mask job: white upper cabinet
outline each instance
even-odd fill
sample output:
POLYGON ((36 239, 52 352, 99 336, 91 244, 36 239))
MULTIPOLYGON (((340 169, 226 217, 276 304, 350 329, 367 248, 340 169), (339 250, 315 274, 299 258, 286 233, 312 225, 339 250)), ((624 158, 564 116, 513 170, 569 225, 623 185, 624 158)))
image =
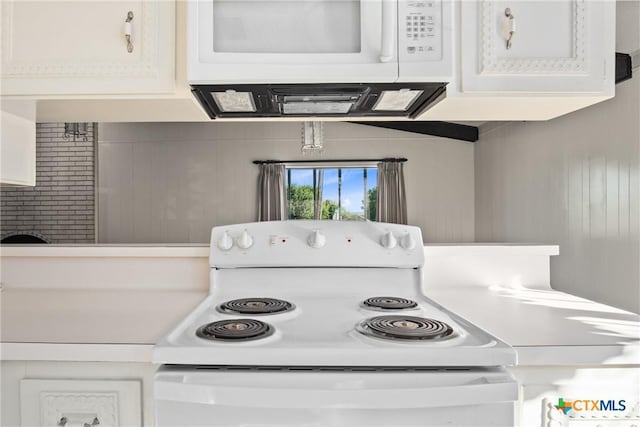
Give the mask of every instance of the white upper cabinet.
POLYGON ((524 0, 501 1, 478 0, 461 2, 461 92, 484 92, 591 93, 600 94, 609 92, 613 94, 615 59, 615 2, 596 0, 556 0, 546 1, 524 0))
POLYGON ((29 1, 7 0, 2 2, 2 95, 67 95, 90 94, 144 94, 167 93, 174 91, 175 47, 175 5, 173 1, 164 0, 116 1, 95 0, 81 1, 29 1), (130 45, 124 36, 130 34, 130 45))
POLYGON ((15 186, 36 186, 36 103, 32 100, 27 101, 3 101, 0 108, 0 146, 0 184, 15 186))

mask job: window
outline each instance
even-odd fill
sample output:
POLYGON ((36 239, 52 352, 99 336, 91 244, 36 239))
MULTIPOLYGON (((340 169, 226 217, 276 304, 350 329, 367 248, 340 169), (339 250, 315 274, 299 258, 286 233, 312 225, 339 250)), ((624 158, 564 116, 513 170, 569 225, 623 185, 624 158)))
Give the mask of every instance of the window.
POLYGON ((286 189, 289 213, 289 219, 319 219, 364 221, 376 221, 377 182, 377 168, 368 166, 360 167, 320 167, 308 168, 286 167, 286 189))

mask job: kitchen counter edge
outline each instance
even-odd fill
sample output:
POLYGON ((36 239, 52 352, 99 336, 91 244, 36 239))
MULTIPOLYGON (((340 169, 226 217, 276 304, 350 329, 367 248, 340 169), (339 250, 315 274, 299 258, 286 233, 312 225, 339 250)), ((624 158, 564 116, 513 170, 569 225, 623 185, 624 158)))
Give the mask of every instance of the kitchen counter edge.
MULTIPOLYGON (((153 344, 98 344, 76 343, 30 343, 2 342, 0 346, 0 361, 53 361, 86 362, 152 363, 153 344)), ((640 350, 640 346, 539 346, 535 347, 515 346, 518 356, 518 363, 514 366, 572 366, 593 367, 640 366, 640 361, 631 356, 626 358, 620 358, 621 349, 625 347, 635 347, 630 353, 637 355, 640 350), (553 353, 553 357, 548 356, 553 353)))
MULTIPOLYGON (((22 245, 0 246, 0 257, 7 257, 145 257, 185 257, 208 258, 210 254, 210 246, 206 244, 160 244, 154 245, 123 244, 101 245, 22 245)), ((460 255, 532 255, 553 256, 559 254, 559 245, 532 244, 481 243, 457 243, 453 244, 441 243, 425 243, 424 247, 425 257, 460 255)))

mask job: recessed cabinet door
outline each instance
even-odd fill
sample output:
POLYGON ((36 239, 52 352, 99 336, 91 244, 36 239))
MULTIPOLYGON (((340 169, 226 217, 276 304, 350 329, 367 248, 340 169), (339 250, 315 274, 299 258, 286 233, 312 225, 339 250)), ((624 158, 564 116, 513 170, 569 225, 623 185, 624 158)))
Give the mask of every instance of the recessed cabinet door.
POLYGON ((121 380, 55 379, 35 379, 30 378, 20 380, 21 427, 74 427, 78 426, 101 427, 141 427, 142 404, 141 399, 141 382, 137 380, 121 380))
POLYGON ((2 1, 2 95, 41 95, 141 93, 160 93, 173 91, 174 84, 175 4, 171 1, 160 0, 120 1, 12 1, 2 1), (130 45, 124 35, 131 32, 130 45))
POLYGON ((516 1, 499 1, 480 0, 476 1, 463 1, 461 6, 462 92, 540 92, 563 93, 601 93, 613 90, 615 40, 615 2, 587 0, 516 1))
POLYGON ((0 185, 21 186, 36 186, 36 100, 29 101, 3 101, 0 113, 0 166, 0 185))

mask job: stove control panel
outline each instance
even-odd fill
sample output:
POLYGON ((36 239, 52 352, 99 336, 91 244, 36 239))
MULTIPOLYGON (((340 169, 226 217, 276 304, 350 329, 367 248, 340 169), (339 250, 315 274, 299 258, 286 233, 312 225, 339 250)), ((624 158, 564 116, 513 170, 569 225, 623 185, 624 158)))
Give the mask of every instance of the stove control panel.
POLYGON ((417 227, 405 225, 370 222, 298 220, 240 224, 216 227, 212 230, 210 258, 210 267, 221 268, 258 267, 382 267, 415 268, 421 267, 424 261, 421 230, 417 227))

